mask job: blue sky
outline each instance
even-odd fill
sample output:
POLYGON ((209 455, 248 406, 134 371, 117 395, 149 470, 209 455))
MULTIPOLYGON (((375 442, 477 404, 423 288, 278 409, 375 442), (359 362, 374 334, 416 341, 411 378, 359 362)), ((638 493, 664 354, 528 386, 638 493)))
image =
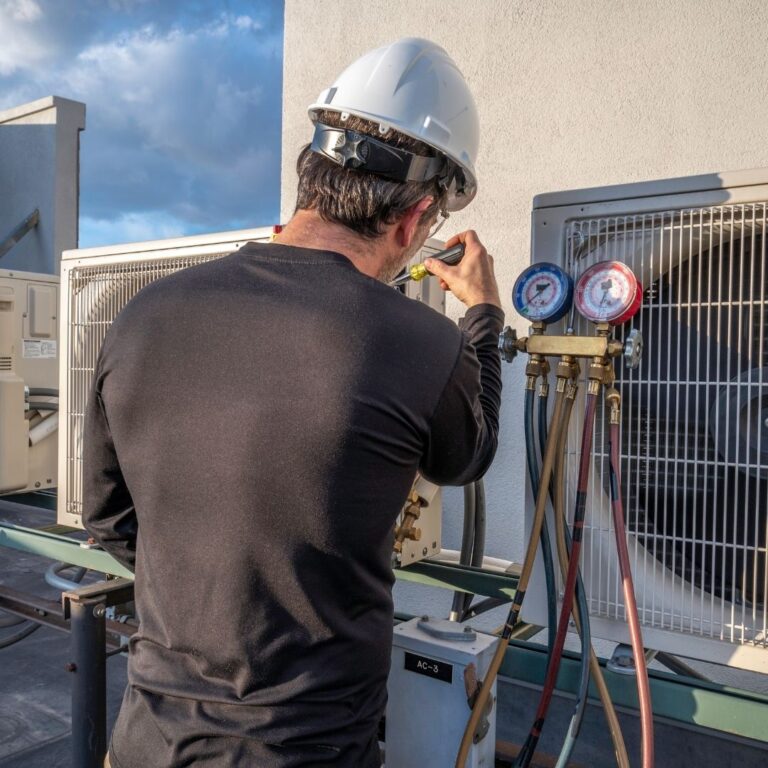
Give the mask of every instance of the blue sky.
POLYGON ((0 0, 0 110, 53 94, 86 102, 86 130, 81 136, 80 243, 81 247, 277 223, 279 204, 283 12, 282 0, 204 2, 165 0, 0 0))

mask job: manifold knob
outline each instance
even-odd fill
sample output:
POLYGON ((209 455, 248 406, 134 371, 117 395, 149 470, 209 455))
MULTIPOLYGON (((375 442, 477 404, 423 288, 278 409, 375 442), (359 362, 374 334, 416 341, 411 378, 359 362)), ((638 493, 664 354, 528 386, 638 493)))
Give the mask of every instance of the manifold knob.
POLYGON ((517 334, 514 328, 507 326, 501 332, 499 336, 498 347, 500 354, 505 361, 511 363, 515 358, 518 352, 517 343, 517 334))
POLYGON ((638 368, 642 357, 643 349, 643 337, 641 331, 637 329, 633 329, 628 335, 624 342, 623 355, 626 367, 633 370, 638 368))

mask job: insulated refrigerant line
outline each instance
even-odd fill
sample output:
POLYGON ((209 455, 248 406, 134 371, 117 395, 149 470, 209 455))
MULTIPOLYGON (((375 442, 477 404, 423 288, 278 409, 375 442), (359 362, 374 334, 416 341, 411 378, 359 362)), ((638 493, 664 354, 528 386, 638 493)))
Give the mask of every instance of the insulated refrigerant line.
POLYGON ((610 408, 609 456, 610 486, 615 535, 626 610, 634 659, 640 709, 642 744, 642 768, 653 768, 654 758, 653 718, 649 680, 637 606, 635 596, 629 555, 626 538, 626 530, 621 493, 620 476, 620 393, 612 387, 605 396, 610 408))
MULTIPOLYGON (((464 486, 464 519, 459 563, 466 566, 471 564, 476 533, 476 500, 475 483, 464 486)), ((469 603, 466 598, 471 602, 472 596, 460 591, 455 591, 449 620, 454 621, 460 621, 469 603)))
POLYGON ((548 496, 548 489, 554 462, 557 438, 560 433, 564 401, 566 381, 573 377, 573 365, 562 361, 558 367, 555 402, 552 422, 553 426, 546 448, 541 472, 539 492, 537 496, 533 524, 517 589, 499 642, 473 706, 460 746, 455 764, 456 768, 464 768, 473 742, 473 738, 485 710, 493 683, 501 666, 514 627, 517 622, 534 563, 548 496))
POLYGON ((599 384, 590 380, 590 388, 586 397, 585 415, 583 427, 576 502, 574 515, 571 554, 564 591, 554 650, 548 666, 543 689, 534 723, 514 765, 521 768, 529 765, 541 735, 548 710, 553 695, 573 605, 584 522, 592 445, 592 440, 599 384))

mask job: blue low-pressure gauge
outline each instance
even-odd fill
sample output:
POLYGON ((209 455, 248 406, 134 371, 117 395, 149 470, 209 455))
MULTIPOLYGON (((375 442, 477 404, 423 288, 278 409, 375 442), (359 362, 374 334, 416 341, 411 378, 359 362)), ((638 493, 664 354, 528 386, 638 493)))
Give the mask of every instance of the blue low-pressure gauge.
POLYGON ((533 322, 554 323, 564 317, 570 309, 573 301, 574 289, 573 279, 559 266, 545 261, 532 265, 522 272, 514 284, 513 293, 513 302, 518 313, 533 322))

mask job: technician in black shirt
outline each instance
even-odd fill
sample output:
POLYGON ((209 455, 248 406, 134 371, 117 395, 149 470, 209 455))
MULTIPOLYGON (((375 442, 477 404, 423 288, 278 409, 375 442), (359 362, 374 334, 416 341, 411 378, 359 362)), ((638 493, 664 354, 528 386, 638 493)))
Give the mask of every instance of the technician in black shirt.
POLYGON ((143 289, 114 321, 102 348, 86 413, 84 469, 85 527, 105 549, 134 571, 140 628, 130 641, 129 683, 109 748, 112 768, 216 766, 379 768, 376 729, 385 705, 392 632, 391 558, 393 525, 417 472, 438 483, 462 485, 483 476, 496 451, 501 380, 496 343, 503 319, 491 258, 471 230, 448 241, 465 243, 466 255, 458 266, 428 266, 468 308, 460 326, 385 285, 422 246, 439 214, 464 207, 474 197, 478 120, 468 87, 446 52, 425 40, 405 39, 368 54, 348 68, 309 111, 315 124, 314 142, 300 153, 297 210, 275 244, 249 244, 227 257, 178 272, 143 289))

